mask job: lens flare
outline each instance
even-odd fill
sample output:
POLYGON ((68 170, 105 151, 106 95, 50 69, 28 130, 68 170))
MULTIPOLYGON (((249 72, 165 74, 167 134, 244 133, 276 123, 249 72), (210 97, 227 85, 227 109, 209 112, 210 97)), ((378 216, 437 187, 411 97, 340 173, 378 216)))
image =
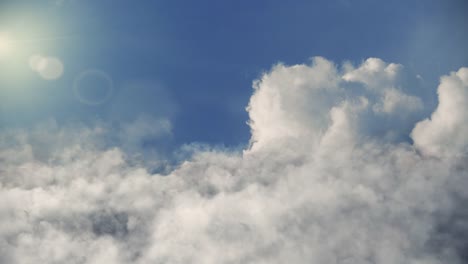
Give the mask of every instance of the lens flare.
POLYGON ((75 95, 79 102, 84 104, 97 106, 102 104, 108 101, 111 97, 114 89, 113 85, 113 81, 111 77, 106 73, 100 70, 94 69, 90 69, 83 72, 77 76, 74 82, 73 88, 75 95))
POLYGON ((54 80, 59 79, 62 75, 64 71, 64 67, 62 62, 58 58, 52 57, 48 57, 40 55, 35 55, 29 58, 29 65, 33 71, 36 71, 43 79, 48 80, 54 80))

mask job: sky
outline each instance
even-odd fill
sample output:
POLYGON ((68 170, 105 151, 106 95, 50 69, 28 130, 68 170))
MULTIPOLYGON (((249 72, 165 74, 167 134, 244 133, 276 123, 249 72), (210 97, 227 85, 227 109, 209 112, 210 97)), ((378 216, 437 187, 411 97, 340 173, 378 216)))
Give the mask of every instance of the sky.
MULTIPOLYGON (((233 146, 246 143, 249 139, 248 117, 245 109, 252 91, 252 81, 277 63, 294 64, 306 62, 313 56, 322 56, 338 63, 349 61, 358 63, 369 57, 377 57, 386 61, 402 63, 412 74, 422 76, 426 81, 425 87, 435 107, 435 90, 439 76, 467 64, 468 58, 465 51, 468 44, 466 9, 466 1, 296 1, 289 3, 282 1, 141 1, 137 4, 125 0, 111 1, 64 0, 60 1, 14 1, 2 0, 1 5, 1 31, 16 39, 12 45, 18 54, 11 58, 2 60, 3 86, 9 86, 11 91, 3 91, 1 122, 3 126, 14 125, 27 126, 51 117, 62 123, 72 119, 86 122, 96 118, 105 119, 133 118, 141 113, 170 118, 174 126, 175 143, 200 142, 233 146), (90 69, 104 71, 112 80, 112 94, 105 102, 91 106, 80 103, 72 89, 73 84, 80 74, 90 69), (44 81, 27 66, 30 57, 40 54, 59 58, 64 65, 64 73, 56 80, 44 81), (128 88, 136 83, 139 88, 128 88)), ((102 88, 83 91, 95 99, 104 99, 106 91, 102 88)))
POLYGON ((468 213, 466 209, 468 174, 468 2, 461 0, 372 1, 368 0, 291 1, 139 0, 0 0, 0 200, 7 201, 0 205, 0 263, 302 263, 409 263, 413 264, 468 263, 468 213))

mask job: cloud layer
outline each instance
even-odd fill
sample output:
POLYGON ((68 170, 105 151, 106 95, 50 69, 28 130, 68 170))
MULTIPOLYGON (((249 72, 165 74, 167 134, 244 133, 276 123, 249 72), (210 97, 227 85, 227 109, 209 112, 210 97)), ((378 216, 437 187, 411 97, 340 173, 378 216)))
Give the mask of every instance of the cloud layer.
POLYGON ((356 67, 348 63, 340 67, 319 56, 308 65, 277 65, 254 82, 255 90, 248 107, 252 135, 250 147, 241 153, 229 150, 205 149, 190 146, 193 156, 162 175, 149 173, 133 153, 143 149, 140 139, 159 137, 170 132, 170 123, 144 116, 131 125, 123 125, 116 131, 103 125, 58 127, 52 122, 28 132, 15 130, 0 133, 0 259, 0 263, 296 263, 466 263, 468 211, 462 206, 468 195, 464 188, 468 182, 468 67, 443 77, 438 88, 439 105, 429 119, 423 119, 424 102, 401 85, 400 75, 404 67, 372 57, 356 67))

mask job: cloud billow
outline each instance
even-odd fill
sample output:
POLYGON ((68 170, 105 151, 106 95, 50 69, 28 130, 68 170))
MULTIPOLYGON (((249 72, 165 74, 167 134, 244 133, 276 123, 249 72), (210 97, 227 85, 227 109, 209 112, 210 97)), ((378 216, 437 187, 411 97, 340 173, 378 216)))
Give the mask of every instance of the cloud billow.
MULTIPOLYGON (((371 58, 356 66, 349 64, 339 67, 329 60, 317 57, 309 64, 288 66, 279 63, 253 83, 255 90, 248 107, 252 137, 249 148, 240 153, 228 150, 194 148, 192 156, 164 175, 152 174, 140 163, 131 161, 137 148, 137 138, 124 143, 126 136, 102 125, 94 127, 58 127, 51 122, 30 132, 4 131, 0 134, 0 250, 0 263, 356 263, 466 263, 468 213, 463 205, 468 196, 463 187, 467 185, 468 125, 468 68, 463 68, 442 78, 438 88, 439 105, 430 118, 424 119, 424 101, 401 85, 399 77, 405 67, 371 58), (118 139, 114 145, 105 142, 104 132, 118 139)), ((137 121, 152 135, 170 133, 167 122, 137 121)), ((147 138, 147 134, 131 129, 133 136, 147 138)))

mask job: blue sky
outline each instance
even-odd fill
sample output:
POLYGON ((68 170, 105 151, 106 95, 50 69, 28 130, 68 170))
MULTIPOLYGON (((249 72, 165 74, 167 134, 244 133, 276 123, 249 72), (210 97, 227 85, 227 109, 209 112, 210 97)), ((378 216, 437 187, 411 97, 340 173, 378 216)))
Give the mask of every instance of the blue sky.
MULTIPOLYGON (((14 46, 21 54, 3 59, 0 83, 2 90, 0 121, 2 126, 28 126, 51 117, 60 122, 100 120, 131 119, 142 113, 158 117, 168 117, 173 124, 175 145, 194 141, 232 146, 246 144, 249 138, 248 117, 245 108, 252 93, 252 81, 279 62, 291 65, 307 62, 312 56, 322 56, 338 63, 348 60, 357 64, 369 57, 377 57, 389 62, 402 63, 411 74, 423 76, 432 107, 436 106, 435 91, 439 76, 468 64, 468 38, 466 10, 466 1, 457 0, 449 1, 371 1, 367 0, 351 1, 230 1, 203 0, 199 1, 131 1, 121 0, 7 1, 0 2, 0 32, 7 32, 19 39, 14 46), (79 102, 73 92, 73 84, 77 76, 90 69, 97 69, 106 73, 112 80, 113 92, 109 99, 98 105, 87 105, 79 102), (58 80, 44 81, 24 65, 32 54, 45 54, 59 58, 64 63, 64 73, 58 80)), ((105 91, 97 89, 86 95, 100 99, 105 91)))

